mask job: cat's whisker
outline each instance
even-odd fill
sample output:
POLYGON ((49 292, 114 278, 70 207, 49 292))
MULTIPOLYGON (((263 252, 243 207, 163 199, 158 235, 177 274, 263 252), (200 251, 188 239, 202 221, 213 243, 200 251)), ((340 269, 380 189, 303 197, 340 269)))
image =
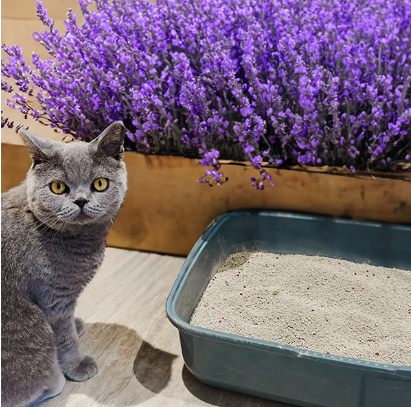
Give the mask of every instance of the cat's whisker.
POLYGON ((56 229, 54 229, 55 231, 53 235, 52 242, 53 244, 54 242, 54 240, 57 235, 59 232, 58 226, 59 226, 58 224, 56 229))
POLYGON ((55 218, 51 217, 49 219, 45 219, 45 220, 40 222, 37 226, 37 228, 50 228, 50 225, 54 224, 56 222, 55 218))
POLYGON ((59 219, 55 219, 54 221, 49 224, 44 224, 44 227, 40 233, 38 237, 39 238, 43 236, 48 230, 53 230, 53 227, 60 221, 59 219))
POLYGON ((61 234, 61 243, 63 246, 63 241, 64 231, 66 227, 66 224, 63 224, 61 234))
POLYGON ((41 220, 37 218, 34 219, 36 219, 33 223, 36 225, 47 224, 47 222, 53 219, 55 219, 56 215, 53 213, 46 215, 43 220, 41 220))
POLYGON ((52 242, 53 241, 54 243, 54 240, 55 236, 59 235, 60 235, 60 241, 62 245, 63 243, 63 232, 67 224, 65 223, 62 224, 60 225, 61 224, 57 225, 57 226, 55 235, 54 234, 52 242))

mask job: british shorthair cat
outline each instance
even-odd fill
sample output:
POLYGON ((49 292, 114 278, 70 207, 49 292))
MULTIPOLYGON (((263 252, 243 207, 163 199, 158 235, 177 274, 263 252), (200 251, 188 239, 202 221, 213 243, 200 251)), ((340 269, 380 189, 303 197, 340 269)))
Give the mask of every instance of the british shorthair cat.
POLYGON ((121 122, 114 122, 96 139, 89 143, 77 142, 67 144, 39 137, 25 130, 20 131, 33 162, 25 181, 20 185, 2 194, 2 223, 1 238, 2 275, 1 279, 2 289, 1 303, 2 311, 1 343, 2 357, 1 399, 3 407, 36 406, 44 400, 60 393, 65 385, 65 376, 75 381, 84 381, 94 376, 98 371, 96 362, 92 357, 84 355, 79 345, 79 336, 83 334, 85 329, 83 320, 73 317, 78 296, 97 271, 104 257, 106 235, 124 199, 127 187, 127 173, 123 161, 125 129, 121 122))

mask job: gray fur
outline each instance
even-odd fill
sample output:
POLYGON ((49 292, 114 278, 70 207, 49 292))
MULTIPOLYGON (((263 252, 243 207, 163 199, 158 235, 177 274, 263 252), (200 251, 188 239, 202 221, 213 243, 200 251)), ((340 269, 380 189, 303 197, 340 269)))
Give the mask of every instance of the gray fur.
POLYGON ((64 376, 76 381, 85 381, 97 373, 97 361, 81 352, 78 338, 84 331, 84 321, 73 318, 77 299, 85 286, 93 277, 104 257, 106 235, 123 201, 127 186, 127 176, 123 158, 124 127, 121 122, 115 122, 91 143, 78 142, 66 144, 38 137, 26 131, 20 131, 34 163, 23 183, 2 195, 2 294, 1 298, 2 314, 2 385, 1 398, 3 407, 33 406, 48 398, 60 393, 65 383, 64 376), (91 188, 93 181, 101 177, 107 178, 110 184, 104 192, 97 192, 91 188), (58 195, 52 192, 50 186, 53 181, 64 182, 69 188, 69 192, 58 195), (82 209, 75 201, 87 200, 82 209))

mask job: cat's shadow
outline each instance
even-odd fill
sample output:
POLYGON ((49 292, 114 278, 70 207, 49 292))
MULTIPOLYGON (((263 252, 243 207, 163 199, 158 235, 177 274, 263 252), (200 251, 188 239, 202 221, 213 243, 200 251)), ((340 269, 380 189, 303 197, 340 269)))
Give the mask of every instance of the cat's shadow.
POLYGON ((77 394, 84 402, 84 396, 102 405, 137 405, 153 397, 167 386, 171 376, 173 360, 178 356, 156 348, 144 340, 133 330, 121 325, 98 323, 88 324, 86 326, 86 333, 81 337, 80 341, 83 352, 95 358, 98 362, 99 370, 96 376, 84 382, 67 381, 66 385, 61 394, 43 403, 41 407, 60 407, 73 403, 77 394))

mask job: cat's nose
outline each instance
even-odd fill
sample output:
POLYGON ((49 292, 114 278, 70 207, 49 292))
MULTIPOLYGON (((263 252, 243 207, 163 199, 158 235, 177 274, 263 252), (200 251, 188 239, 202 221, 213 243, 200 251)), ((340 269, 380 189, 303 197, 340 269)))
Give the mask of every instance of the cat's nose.
POLYGON ((88 201, 89 200, 83 199, 79 199, 73 202, 76 204, 82 209, 84 206, 88 201))

